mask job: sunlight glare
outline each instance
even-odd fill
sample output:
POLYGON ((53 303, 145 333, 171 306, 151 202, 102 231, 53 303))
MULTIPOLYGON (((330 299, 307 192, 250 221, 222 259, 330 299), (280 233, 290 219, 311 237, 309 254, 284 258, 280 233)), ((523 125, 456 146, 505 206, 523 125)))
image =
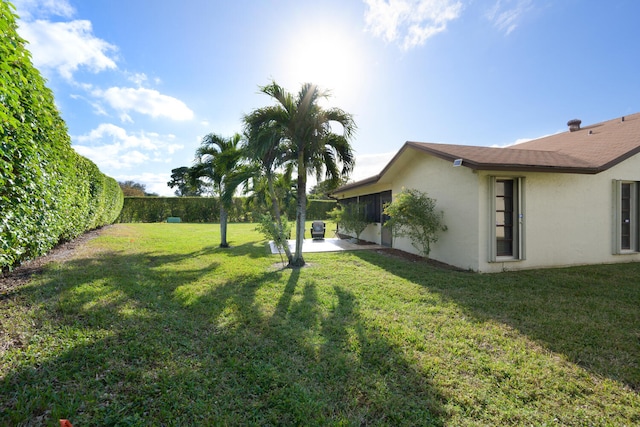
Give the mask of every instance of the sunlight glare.
POLYGON ((322 89, 329 90, 333 101, 346 100, 351 100, 355 98, 363 85, 364 69, 364 56, 362 50, 358 45, 357 37, 349 37, 347 33, 336 28, 317 28, 311 27, 299 33, 291 45, 285 52, 286 57, 285 84, 292 92, 296 93, 301 84, 309 82, 316 84, 322 89))

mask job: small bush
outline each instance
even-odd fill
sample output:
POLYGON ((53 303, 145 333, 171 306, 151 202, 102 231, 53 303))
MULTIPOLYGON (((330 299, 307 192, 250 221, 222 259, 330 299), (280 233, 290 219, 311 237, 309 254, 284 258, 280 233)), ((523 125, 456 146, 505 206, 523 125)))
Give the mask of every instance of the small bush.
POLYGON ((286 216, 281 217, 282 229, 280 227, 270 214, 261 215, 260 221, 255 229, 262 233, 267 240, 272 240, 279 251, 283 265, 286 263, 282 255, 285 250, 285 246, 288 245, 288 241, 291 231, 291 227, 287 220, 286 216))
POLYGON ((428 257, 431 249, 431 244, 437 242, 439 232, 448 230, 445 224, 444 226, 443 212, 436 212, 436 200, 430 198, 424 193, 415 189, 404 189, 393 202, 384 207, 384 214, 390 216, 390 220, 385 223, 385 226, 390 227, 394 236, 407 237, 410 239, 412 244, 423 256, 428 257))
POLYGON ((354 233, 356 237, 360 241, 360 236, 369 223, 373 223, 367 217, 364 205, 359 203, 350 203, 343 206, 337 207, 332 210, 328 215, 347 233, 354 233))

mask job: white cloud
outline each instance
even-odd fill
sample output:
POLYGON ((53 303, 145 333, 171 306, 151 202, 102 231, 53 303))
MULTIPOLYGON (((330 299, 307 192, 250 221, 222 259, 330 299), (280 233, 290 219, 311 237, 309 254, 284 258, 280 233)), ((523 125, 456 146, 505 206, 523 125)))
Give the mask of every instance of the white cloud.
POLYGON ((145 185, 145 189, 147 193, 155 193, 161 196, 175 196, 174 191, 176 190, 170 188, 167 184, 171 179, 171 173, 142 173, 140 174, 125 174, 114 176, 115 179, 121 182, 128 181, 133 181, 145 185))
POLYGON ((175 143, 175 135, 162 135, 155 133, 147 133, 143 132, 131 133, 122 128, 112 124, 103 123, 85 135, 74 137, 74 147, 78 153, 94 161, 101 170, 113 169, 117 170, 130 169, 138 165, 149 162, 163 163, 171 159, 168 156, 183 148, 181 144, 175 143))
POLYGON ((388 42, 398 42, 405 51, 418 46, 423 45, 427 39, 445 30, 449 22, 458 18, 462 10, 462 3, 454 0, 364 0, 369 7, 365 14, 365 19, 368 31, 388 42))
POLYGON ((526 14, 532 7, 531 0, 497 0, 493 7, 486 14, 487 19, 492 22, 494 26, 507 35, 516 29, 519 22, 524 14, 526 14))
POLYGON ((128 79, 139 87, 143 86, 144 83, 148 81, 148 76, 144 73, 127 73, 128 79))
POLYGON ((390 161, 397 152, 396 150, 391 152, 374 154, 360 155, 356 157, 356 164, 350 180, 359 181, 379 174, 390 161))
POLYGON ((77 94, 70 94, 69 97, 75 100, 81 100, 88 103, 93 109, 94 114, 98 115, 99 116, 108 116, 107 112, 99 102, 95 102, 86 98, 87 97, 77 94))
POLYGON ((146 82, 152 81, 156 85, 160 85, 163 81, 157 77, 151 79, 144 73, 139 73, 125 72, 127 79, 135 84, 140 87, 144 86, 146 82))
POLYGON ((123 122, 132 122, 131 118, 128 113, 133 111, 153 117, 166 117, 171 119, 180 121, 192 119, 194 115, 193 111, 187 107, 185 103, 173 97, 162 94, 156 90, 143 88, 128 88, 112 87, 105 91, 99 90, 95 90, 92 94, 97 97, 104 99, 109 105, 120 113, 123 122))
POLYGON ((116 69, 117 65, 111 53, 117 51, 116 47, 93 35, 91 22, 86 20, 77 20, 66 22, 53 22, 45 20, 26 21, 22 20, 19 25, 19 34, 29 42, 28 48, 32 54, 33 62, 36 68, 53 69, 66 79, 71 80, 74 72, 82 67, 96 73, 108 69, 116 69))
POLYGON ((516 145, 522 144, 530 141, 548 137, 558 133, 564 132, 564 130, 559 130, 557 132, 536 137, 532 138, 519 138, 515 140, 516 141, 500 145, 501 144, 494 144, 490 146, 493 148, 503 148, 512 147, 516 145))
POLYGON ((71 6, 67 0, 14 0, 13 3, 16 7, 17 12, 21 19, 26 20, 30 20, 34 19, 36 15, 40 17, 57 16, 69 18, 75 14, 75 9, 71 6))

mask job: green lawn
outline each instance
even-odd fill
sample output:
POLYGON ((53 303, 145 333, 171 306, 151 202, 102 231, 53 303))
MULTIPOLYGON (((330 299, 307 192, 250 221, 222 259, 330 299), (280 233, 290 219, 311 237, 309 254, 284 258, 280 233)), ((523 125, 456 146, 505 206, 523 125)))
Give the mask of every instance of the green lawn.
POLYGON ((640 425, 640 263, 483 275, 439 269, 424 262, 413 262, 372 251, 304 254, 309 265, 301 269, 282 269, 279 256, 268 254, 265 241, 250 224, 230 224, 229 234, 230 249, 219 249, 219 226, 212 224, 122 224, 106 229, 67 262, 48 264, 44 273, 22 287, 0 295, 0 425, 58 425, 58 418, 68 418, 75 426, 132 425, 488 425, 613 425, 640 425))

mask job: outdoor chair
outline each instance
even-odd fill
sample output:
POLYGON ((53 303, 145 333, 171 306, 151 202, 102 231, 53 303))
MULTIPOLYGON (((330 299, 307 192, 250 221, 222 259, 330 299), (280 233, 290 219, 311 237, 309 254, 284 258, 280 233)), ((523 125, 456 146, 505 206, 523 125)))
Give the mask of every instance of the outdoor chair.
POLYGON ((324 239, 325 235, 325 223, 322 221, 315 221, 312 223, 311 230, 311 235, 312 239, 324 239))

